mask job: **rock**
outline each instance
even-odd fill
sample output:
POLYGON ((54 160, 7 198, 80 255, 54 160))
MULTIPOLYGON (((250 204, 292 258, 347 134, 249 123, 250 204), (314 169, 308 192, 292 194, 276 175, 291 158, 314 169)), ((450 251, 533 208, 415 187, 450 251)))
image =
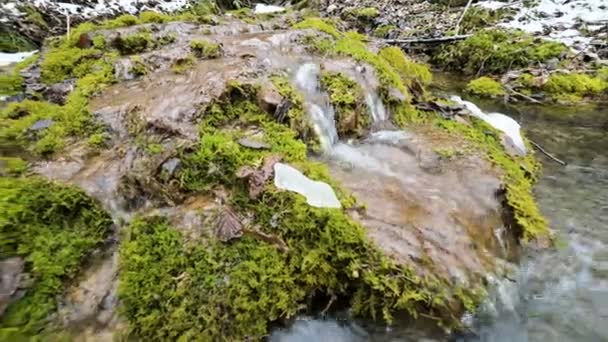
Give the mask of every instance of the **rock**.
POLYGON ((407 99, 405 95, 405 94, 398 89, 394 87, 390 87, 388 91, 388 93, 389 97, 397 101, 401 102, 405 102, 407 99))
POLYGON ((559 66, 559 59, 555 58, 552 58, 546 62, 546 68, 549 70, 556 70, 559 66))
POLYGON ((181 160, 178 158, 170 158, 162 164, 161 168, 164 171, 170 176, 174 176, 176 172, 180 169, 181 165, 181 160))
MULTIPOLYGON (((118 252, 113 251, 104 258, 96 262, 83 273, 81 280, 67 290, 65 296, 60 303, 58 313, 65 325, 69 325, 81 323, 96 317, 101 311, 105 311, 104 316, 108 316, 108 312, 113 312, 116 307, 117 301, 111 299, 116 297, 117 274, 118 270, 118 252)), ((108 318, 102 316, 102 321, 108 318)))
POLYGON ((42 119, 44 120, 39 120, 32 125, 28 129, 29 132, 37 132, 41 131, 50 127, 54 124, 54 120, 50 119, 42 119))
POLYGON ((280 6, 261 4, 263 3, 259 3, 255 5, 254 12, 256 14, 264 14, 275 13, 284 12, 285 8, 280 6))
POLYGON ((267 113, 274 114, 277 109, 282 102, 283 101, 283 97, 272 83, 266 82, 262 87, 258 95, 258 102, 264 111, 265 110, 267 113))
POLYGON ((66 80, 64 82, 58 83, 52 85, 46 89, 45 94, 49 101, 61 105, 65 104, 67 96, 69 95, 74 88, 75 80, 66 80))
POLYGON ((276 163, 274 166, 275 175, 274 182, 275 186, 280 189, 296 192, 306 197, 308 204, 315 207, 334 208, 341 208, 341 203, 337 198, 334 191, 327 183, 311 180, 296 169, 288 165, 280 163, 276 163))
POLYGON ((337 9, 338 8, 336 4, 333 4, 329 5, 326 9, 327 13, 331 13, 330 14, 334 13, 337 9))
POLYGON ((11 301, 15 299, 15 295, 22 284, 22 278, 24 267, 24 259, 17 257, 11 257, 0 261, 0 318, 4 311, 11 301))
POLYGON ((255 139, 246 137, 238 140, 238 143, 242 146, 247 147, 253 149, 269 149, 270 147, 271 146, 267 144, 262 141, 255 139))

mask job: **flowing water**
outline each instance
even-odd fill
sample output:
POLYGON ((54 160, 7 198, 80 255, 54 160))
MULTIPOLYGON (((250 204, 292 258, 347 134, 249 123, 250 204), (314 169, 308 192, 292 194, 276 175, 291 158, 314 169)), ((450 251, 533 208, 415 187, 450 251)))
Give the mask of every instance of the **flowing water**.
MULTIPOLYGON (((472 333, 462 336, 451 336, 448 340, 465 342, 538 341, 608 341, 608 111, 590 110, 584 114, 580 108, 567 110, 549 107, 530 107, 519 110, 486 104, 483 109, 505 113, 518 120, 529 137, 569 165, 563 166, 539 154, 545 170, 536 188, 538 202, 558 236, 558 248, 540 252, 530 252, 522 258, 517 272, 509 279, 495 279, 489 298, 472 320, 472 333)), ((269 339, 278 342, 319 341, 439 341, 445 338, 405 323, 398 323, 390 328, 370 322, 350 320, 345 312, 329 318, 302 317, 294 321, 291 327, 275 331, 269 339)), ((325 140, 333 158, 350 161, 359 166, 379 167, 372 157, 361 153, 356 147, 337 142, 337 136, 333 135, 325 140)), ((311 116, 323 132, 336 133, 332 129, 333 111, 315 113, 312 107, 311 116)), ((313 78, 308 78, 309 90, 318 92, 313 78)), ((316 68, 308 66, 309 70, 298 75, 301 79, 316 68)), ((399 138, 397 132, 383 134, 399 138)))

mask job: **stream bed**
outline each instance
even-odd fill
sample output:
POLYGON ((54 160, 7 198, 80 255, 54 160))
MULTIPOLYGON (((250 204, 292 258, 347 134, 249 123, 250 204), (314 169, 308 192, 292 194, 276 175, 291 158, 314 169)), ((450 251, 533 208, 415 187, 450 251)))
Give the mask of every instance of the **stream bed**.
MULTIPOLYGON (((591 109, 542 107, 510 108, 495 104, 481 102, 481 109, 509 114, 519 121, 529 137, 569 165, 562 166, 539 153, 537 155, 544 167, 542 176, 535 188, 538 202, 558 236, 556 249, 539 252, 531 251, 522 257, 518 270, 511 279, 497 280, 488 300, 473 320, 472 333, 462 336, 452 336, 449 340, 462 342, 541 341, 608 341, 608 246, 608 133, 608 112, 591 109)), ((329 319, 301 318, 296 320, 291 327, 273 332, 270 340, 295 342, 316 340, 323 341, 440 341, 444 338, 407 323, 397 323, 390 328, 369 322, 355 322, 339 314, 329 319)))

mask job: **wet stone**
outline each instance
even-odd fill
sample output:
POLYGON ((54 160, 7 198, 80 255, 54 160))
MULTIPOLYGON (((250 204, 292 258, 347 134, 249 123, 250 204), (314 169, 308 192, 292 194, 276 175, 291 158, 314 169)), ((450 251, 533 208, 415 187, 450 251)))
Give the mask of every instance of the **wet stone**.
POLYGON ((44 119, 36 122, 31 126, 28 129, 29 132, 36 132, 41 131, 50 127, 55 123, 52 119, 44 119))
POLYGON ((12 257, 0 261, 0 317, 8 305, 14 298, 14 296, 20 287, 22 278, 22 274, 24 267, 24 259, 17 257, 12 257))

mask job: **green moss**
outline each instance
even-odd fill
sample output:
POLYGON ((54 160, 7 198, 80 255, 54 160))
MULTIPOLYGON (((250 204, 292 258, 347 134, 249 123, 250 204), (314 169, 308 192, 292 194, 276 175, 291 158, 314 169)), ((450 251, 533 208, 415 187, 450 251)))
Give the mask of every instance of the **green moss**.
POLYGON ((170 16, 165 14, 152 11, 144 11, 139 14, 139 21, 142 23, 164 23, 170 21, 170 16))
POLYGON ((570 103, 580 102, 584 96, 589 96, 590 97, 599 95, 607 89, 608 89, 608 83, 599 77, 595 77, 585 74, 575 73, 569 74, 553 73, 545 84, 542 89, 551 95, 555 101, 570 103))
POLYGON ((197 58, 210 59, 216 58, 220 57, 221 53, 221 49, 219 44, 207 41, 201 40, 192 40, 190 43, 190 47, 193 52, 197 58))
POLYGON ((388 24, 382 24, 377 27, 373 32, 373 36, 377 37, 378 38, 386 38, 390 32, 394 31, 398 28, 396 26, 388 24))
POLYGON ((530 152, 526 157, 510 156, 504 149, 501 143, 500 133, 483 121, 472 118, 470 126, 458 122, 441 119, 436 120, 437 125, 449 131, 464 137, 478 149, 485 152, 490 161, 496 165, 502 172, 502 180, 507 205, 511 208, 515 226, 512 227, 524 242, 550 236, 550 230, 547 222, 541 213, 534 199, 532 189, 541 166, 530 152))
POLYGON ((101 147, 105 145, 107 140, 108 140, 109 136, 107 133, 103 132, 101 133, 95 133, 89 136, 87 140, 88 145, 92 147, 101 147))
POLYGON ((314 29, 328 34, 335 38, 340 38, 342 35, 336 27, 329 21, 324 19, 311 17, 312 18, 307 18, 293 26, 293 28, 298 29, 314 29))
POLYGON ((140 24, 140 20, 136 16, 128 14, 125 14, 118 17, 104 22, 103 27, 108 28, 115 28, 132 26, 140 24))
POLYGON ((17 103, 11 103, 0 111, 0 142, 8 146, 16 145, 28 149, 37 154, 50 154, 62 148, 70 136, 83 136, 95 129, 87 108, 89 97, 114 81, 111 55, 92 60, 93 53, 97 53, 95 49, 81 50, 61 46, 50 50, 41 63, 43 79, 50 82, 58 82, 70 76, 80 78, 76 81, 75 90, 67 97, 65 105, 61 106, 45 102, 29 100, 17 103), (36 122, 44 119, 52 119, 54 123, 49 128, 34 134, 27 129, 36 122), (68 53, 78 54, 82 51, 87 52, 75 58, 68 53), (62 61, 61 57, 65 57, 68 61, 62 61))
POLYGON ((363 90, 357 82, 340 73, 327 72, 323 72, 320 81, 322 87, 326 90, 329 95, 331 103, 335 110, 335 115, 336 126, 338 133, 341 137, 351 136, 362 137, 369 129, 371 125, 371 115, 367 111, 363 90))
POLYGON ((281 96, 287 99, 291 102, 291 106, 287 112, 285 124, 298 134, 299 139, 305 142, 310 149, 314 151, 320 151, 320 144, 317 138, 310 120, 305 112, 303 100, 301 94, 294 88, 286 77, 274 76, 271 79, 281 96))
POLYGON ((535 87, 535 77, 531 74, 527 73, 523 73, 517 77, 516 83, 522 87, 527 88, 531 88, 535 87))
POLYGON ((48 29, 48 25, 44 19, 41 13, 34 7, 28 4, 21 7, 21 9, 25 11, 26 15, 26 20, 31 23, 36 25, 37 26, 41 29, 48 29))
POLYGON ((193 67, 196 63, 196 58, 191 54, 190 54, 186 56, 186 57, 178 59, 179 60, 175 61, 171 68, 171 69, 174 73, 181 74, 185 73, 185 72, 193 67))
POLYGON ((0 157, 0 177, 13 176, 18 176, 25 172, 28 167, 28 163, 24 160, 20 158, 14 157, 0 157))
POLYGON ((477 30, 494 26, 514 12, 513 9, 506 7, 495 10, 481 7, 479 6, 474 6, 469 8, 462 20, 460 28, 462 33, 467 33, 477 31, 477 30))
POLYGON ((534 64, 542 63, 552 58, 556 58, 567 51, 567 47, 560 43, 537 39, 520 31, 506 31, 493 29, 481 31, 466 40, 441 48, 433 57, 433 61, 447 69, 462 71, 469 74, 503 73, 512 68, 525 67, 534 64))
POLYGON ((37 179, 0 178, 0 210, 3 214, 0 218, 0 258, 19 256, 26 260, 26 269, 35 281, 24 297, 9 306, 1 321, 0 335, 10 341, 12 336, 35 334, 43 328, 56 306, 56 297, 63 289, 63 284, 75 274, 83 259, 91 249, 99 245, 110 233, 112 221, 99 205, 80 190, 37 179))
POLYGON ((316 34, 313 34, 304 36, 302 40, 302 44, 306 45, 308 51, 315 54, 324 55, 328 55, 333 53, 333 49, 335 44, 334 40, 323 37, 316 34))
POLYGON ((117 49, 120 53, 122 55, 138 54, 146 51, 151 50, 156 46, 154 40, 150 34, 146 32, 140 32, 125 36, 119 36, 113 39, 112 46, 117 49))
POLYGON ((93 38, 93 47, 96 49, 101 50, 105 50, 106 46, 106 41, 104 36, 102 35, 95 35, 93 38))
POLYGON ((147 66, 143 61, 140 56, 134 56, 132 57, 131 58, 132 65, 130 68, 130 73, 137 77, 147 75, 149 71, 147 66))
POLYGON ((346 12, 347 19, 348 17, 352 17, 356 19, 369 22, 370 21, 371 21, 380 15, 380 13, 378 9, 374 7, 366 7, 364 8, 355 8, 351 10, 346 12))
POLYGON ((468 83, 465 90, 469 93, 475 95, 485 97, 494 97, 501 96, 506 94, 505 90, 501 83, 489 77, 484 76, 473 80, 468 83))
POLYGON ((387 47, 379 51, 379 56, 385 60, 396 70, 407 85, 411 85, 412 82, 418 82, 423 86, 431 85, 432 79, 432 74, 429 68, 425 65, 415 62, 407 57, 399 47, 387 47))

